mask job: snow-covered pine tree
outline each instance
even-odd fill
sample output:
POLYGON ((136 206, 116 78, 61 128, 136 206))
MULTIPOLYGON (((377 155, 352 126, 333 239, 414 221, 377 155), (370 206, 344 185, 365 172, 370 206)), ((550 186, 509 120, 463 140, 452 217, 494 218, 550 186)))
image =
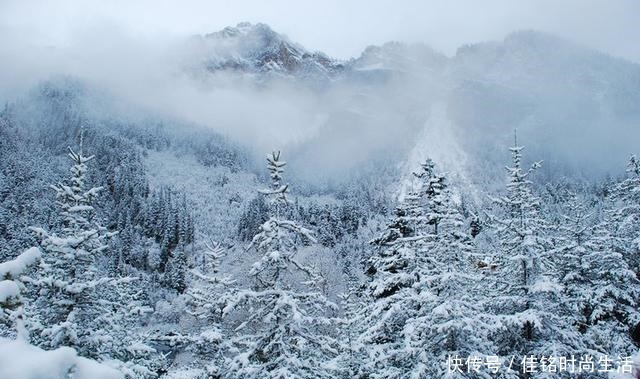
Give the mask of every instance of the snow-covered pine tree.
POLYGON ((541 206, 539 199, 535 196, 529 176, 542 165, 538 161, 528 170, 522 169, 522 147, 517 145, 517 139, 514 147, 510 148, 512 155, 512 166, 506 168, 508 176, 505 195, 494 200, 501 210, 501 216, 492 218, 500 248, 498 279, 503 281, 505 289, 494 299, 496 306, 494 312, 502 314, 506 329, 497 334, 499 352, 505 356, 544 355, 565 356, 581 350, 579 338, 572 328, 568 328, 555 306, 567 300, 562 298, 562 287, 558 282, 558 274, 555 269, 553 251, 547 238, 549 229, 540 212, 541 206))
POLYGON ((629 356, 638 351, 632 340, 631 332, 640 322, 640 314, 638 310, 640 298, 640 283, 634 271, 630 269, 623 255, 617 251, 610 233, 610 227, 607 220, 596 227, 592 240, 588 242, 587 252, 581 263, 586 270, 587 287, 584 292, 584 296, 579 304, 586 324, 584 334, 585 344, 589 348, 600 353, 618 356, 629 356))
MULTIPOLYGON (((619 237, 613 234, 618 230, 616 226, 620 212, 616 209, 605 210, 604 219, 594 226, 590 225, 590 213, 576 196, 572 195, 567 203, 567 210, 559 229, 561 245, 558 250, 562 258, 560 265, 563 271, 562 281, 565 296, 561 304, 570 306, 568 313, 571 323, 580 334, 579 338, 583 340, 584 348, 593 354, 604 354, 620 356, 627 356, 635 352, 631 332, 640 320, 638 309, 640 294, 640 284, 635 273, 630 268, 623 254, 620 250, 619 237)), ((609 207, 621 206, 620 202, 612 202, 609 207)))
POLYGON ((259 191, 269 199, 270 217, 260 228, 260 232, 254 236, 250 248, 255 248, 261 257, 253 266, 249 274, 254 282, 253 290, 239 290, 228 302, 223 312, 227 316, 232 312, 240 315, 242 322, 234 328, 236 333, 231 339, 230 357, 225 374, 228 378, 259 379, 332 378, 334 369, 329 363, 338 352, 338 343, 331 334, 333 322, 329 315, 337 310, 337 306, 327 300, 319 290, 321 278, 309 267, 297 261, 297 253, 300 248, 300 242, 315 242, 311 231, 290 220, 280 219, 283 210, 288 204, 288 185, 282 183, 282 175, 285 162, 280 160, 280 152, 274 152, 266 158, 271 178, 270 189, 259 191))
POLYGON ((341 302, 342 312, 342 316, 339 321, 340 343, 340 354, 336 357, 334 365, 339 369, 339 377, 347 379, 350 378, 361 378, 363 374, 363 368, 367 360, 367 355, 365 351, 358 346, 357 340, 361 332, 361 325, 358 321, 358 317, 360 310, 366 305, 362 296, 362 284, 352 278, 348 278, 346 284, 346 291, 338 295, 341 302))
POLYGON ((406 194, 402 200, 394 210, 394 216, 383 232, 377 237, 371 241, 372 245, 378 248, 385 246, 393 246, 396 242, 409 243, 414 243, 420 240, 423 236, 419 234, 421 228, 423 229, 428 220, 423 213, 423 207, 420 196, 417 191, 411 191, 406 194))
POLYGON ((140 278, 134 277, 123 277, 115 280, 100 289, 101 303, 107 311, 94 321, 98 327, 94 337, 100 341, 98 351, 100 360, 109 361, 109 365, 117 368, 124 374, 126 379, 152 379, 158 377, 158 372, 165 368, 166 364, 165 357, 158 353, 148 342, 151 338, 141 327, 146 316, 152 313, 153 309, 146 304, 145 295, 140 288, 139 282, 140 278))
POLYGON ((613 188, 612 197, 615 204, 609 211, 610 224, 615 250, 623 255, 627 261, 630 267, 636 274, 640 276, 640 160, 633 154, 629 160, 626 179, 619 183, 613 188))
POLYGON ((189 286, 187 293, 191 299, 190 302, 193 308, 192 314, 199 319, 208 320, 216 319, 220 316, 222 301, 222 297, 234 282, 230 276, 224 275, 220 272, 220 260, 226 255, 225 248, 218 242, 209 240, 203 242, 204 247, 200 261, 190 272, 193 282, 198 283, 198 285, 189 286))
POLYGON ((620 221, 623 214, 633 217, 632 202, 621 202, 618 197, 625 193, 622 188, 631 188, 632 179, 627 179, 624 184, 617 184, 612 192, 616 195, 612 201, 605 205, 604 217, 594 226, 590 224, 590 214, 582 202, 574 195, 568 200, 564 222, 559 229, 564 273, 563 282, 567 296, 565 303, 573 305, 569 311, 576 326, 584 341, 585 348, 596 354, 627 356, 635 352, 631 332, 640 321, 640 314, 638 310, 640 295, 640 283, 625 257, 625 233, 620 233, 620 221))
POLYGON ((230 276, 224 275, 220 272, 220 260, 225 254, 225 249, 220 243, 209 240, 204 241, 204 247, 199 264, 190 271, 192 279, 186 293, 189 298, 190 314, 195 317, 198 323, 194 331, 189 338, 189 350, 196 355, 198 364, 205 369, 208 377, 218 377, 221 373, 223 362, 222 350, 223 332, 220 325, 222 318, 222 310, 230 289, 234 282, 230 276))
POLYGON ((73 347, 82 356, 111 361, 118 360, 129 378, 147 378, 155 375, 145 367, 154 360, 152 349, 141 342, 143 338, 135 331, 143 314, 149 312, 149 308, 143 305, 143 299, 134 289, 133 278, 113 278, 102 274, 96 266, 96 260, 108 250, 107 239, 114 235, 96 222, 93 203, 101 187, 86 189, 85 182, 87 164, 94 156, 84 156, 81 141, 79 153, 69 148, 69 157, 73 162, 71 179, 52 187, 56 192, 58 205, 64 226, 57 232, 47 231, 41 228, 31 227, 40 241, 43 253, 38 272, 27 280, 34 288, 27 312, 31 315, 28 325, 32 331, 34 342, 44 348, 73 347))
MULTIPOLYGON (((473 263, 475 259, 471 238, 466 231, 463 217, 455 205, 445 175, 436 172, 434 163, 428 159, 422 166, 422 171, 416 175, 421 181, 419 192, 427 229, 422 232, 425 238, 416 247, 417 273, 413 303, 417 306, 413 314, 407 321, 403 332, 406 339, 406 354, 414 360, 404 376, 410 378, 441 378, 452 374, 450 360, 460 358, 466 364, 469 357, 483 363, 486 355, 495 354, 496 349, 489 340, 490 332, 500 326, 499 319, 484 312, 485 299, 480 296, 477 290, 481 285, 484 277, 474 270, 473 263)), ((470 372, 457 373, 461 377, 491 377, 480 363, 472 366, 470 372)))
POLYGON ((379 237, 371 241, 375 251, 370 259, 366 273, 371 278, 365 289, 365 305, 356 313, 357 327, 361 332, 356 341, 356 351, 367 356, 361 360, 363 376, 374 379, 392 378, 405 378, 407 374, 416 364, 415 358, 407 353, 405 326, 407 321, 415 316, 417 295, 416 284, 419 277, 418 257, 419 245, 425 236, 418 234, 418 226, 427 220, 422 215, 418 193, 412 191, 403 199, 395 210, 395 216, 379 237))
POLYGON ((445 175, 436 172, 435 165, 431 159, 427 159, 421 166, 421 170, 413 174, 420 182, 420 195, 422 211, 427 223, 433 226, 433 234, 438 234, 438 226, 444 218, 448 217, 447 212, 451 210, 449 202, 450 196, 447 186, 445 175))
POLYGON ((359 338, 360 349, 368 354, 368 359, 363 360, 365 373, 372 378, 408 378, 443 377, 449 374, 448 357, 476 355, 480 359, 494 351, 487 339, 490 329, 496 327, 495 319, 483 313, 482 302, 473 298, 474 288, 481 278, 472 269, 472 244, 465 230, 462 216, 453 203, 445 176, 436 172, 434 163, 428 159, 414 176, 419 179, 416 188, 407 194, 396 210, 396 216, 379 238, 372 241, 378 249, 372 258, 368 273, 372 278, 367 289, 369 302, 356 314, 362 333, 359 338))
POLYGON ((580 332, 585 333, 587 325, 587 318, 585 314, 585 297, 590 290, 587 267, 585 261, 591 247, 593 229, 592 220, 593 214, 589 213, 583 202, 576 193, 569 193, 557 231, 558 244, 556 248, 557 264, 559 276, 559 282, 563 287, 563 296, 567 301, 564 305, 564 314, 567 318, 567 322, 580 332))
POLYGON ((40 245, 44 253, 38 273, 32 282, 37 288, 38 295, 33 308, 39 313, 32 326, 38 333, 36 339, 37 344, 43 347, 56 348, 62 346, 69 346, 75 348, 83 356, 95 357, 99 342, 94 337, 96 330, 95 320, 106 312, 101 303, 97 289, 110 282, 110 278, 100 277, 95 264, 96 257, 104 253, 107 248, 106 239, 113 234, 95 222, 92 203, 102 187, 85 188, 86 163, 95 157, 83 155, 82 146, 79 153, 69 148, 68 156, 73 162, 72 175, 67 182, 52 186, 56 193, 57 202, 64 225, 58 232, 51 232, 35 227, 31 227, 40 241, 40 245))
POLYGON ((177 248, 170 253, 165 269, 163 280, 166 286, 175 290, 179 293, 184 293, 187 287, 187 279, 188 263, 186 255, 183 248, 177 248))

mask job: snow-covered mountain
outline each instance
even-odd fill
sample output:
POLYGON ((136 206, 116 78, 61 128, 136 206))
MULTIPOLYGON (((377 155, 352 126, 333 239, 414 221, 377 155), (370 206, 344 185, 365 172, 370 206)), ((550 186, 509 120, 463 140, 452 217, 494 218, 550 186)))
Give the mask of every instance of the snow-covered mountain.
POLYGON ((432 75, 441 74, 448 64, 449 58, 443 54, 438 52, 423 44, 406 44, 398 42, 388 42, 381 46, 369 46, 364 50, 360 56, 349 61, 348 67, 353 74, 365 72, 385 72, 412 74, 432 75))
POLYGON ((227 27, 220 31, 195 37, 191 40, 192 46, 200 54, 198 64, 209 72, 228 71, 266 75, 305 77, 317 80, 325 80, 333 78, 341 72, 344 67, 342 63, 320 52, 310 52, 300 45, 291 41, 285 36, 274 31, 267 25, 262 23, 252 24, 244 22, 234 27, 227 27))
POLYGON ((449 108, 454 121, 467 132, 485 141, 480 147, 495 137, 495 133, 511 137, 513 130, 517 128, 523 142, 545 158, 565 160, 583 169, 585 165, 595 167, 601 172, 611 168, 612 158, 617 166, 624 162, 624 155, 630 154, 635 148, 632 141, 639 137, 640 110, 640 65, 612 57, 539 32, 525 31, 508 35, 504 41, 478 44, 460 48, 452 61, 451 76, 455 85, 451 93, 449 108), (621 135, 629 137, 620 140, 621 135))
MULTIPOLYGON (((448 57, 424 45, 396 42, 367 47, 359 57, 341 62, 322 53, 313 53, 263 24, 241 24, 193 39, 192 48, 199 52, 195 61, 201 73, 240 73, 268 87, 269 78, 285 78, 297 86, 310 89, 309 101, 315 103, 297 121, 312 126, 313 132, 302 135, 288 148, 300 153, 299 159, 310 165, 310 171, 331 174, 347 171, 380 154, 390 154, 403 161, 414 146, 440 151, 437 140, 415 143, 419 135, 433 135, 427 129, 433 124, 431 111, 435 105, 442 110, 437 118, 446 120, 450 133, 473 162, 496 164, 503 159, 502 149, 512 142, 515 130, 533 155, 547 161, 550 174, 577 169, 588 175, 600 175, 620 165, 635 148, 633 141, 640 138, 640 66, 575 44, 554 36, 534 31, 514 32, 503 40, 462 46, 454 56, 448 57), (630 138, 619 139, 620 134, 630 138)), ((443 157, 443 164, 454 171, 457 157, 443 157)))

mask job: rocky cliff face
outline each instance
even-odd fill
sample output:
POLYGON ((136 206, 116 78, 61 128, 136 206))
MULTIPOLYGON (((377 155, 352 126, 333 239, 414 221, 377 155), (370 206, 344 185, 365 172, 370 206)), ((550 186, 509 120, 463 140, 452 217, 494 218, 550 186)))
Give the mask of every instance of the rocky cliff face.
POLYGON ((200 49, 201 64, 208 72, 228 71, 247 74, 272 75, 283 77, 310 78, 324 80, 329 80, 334 78, 344 70, 344 64, 320 52, 310 52, 300 45, 291 41, 285 36, 275 32, 267 25, 260 24, 241 23, 234 27, 228 27, 220 31, 195 38, 195 48, 200 49))

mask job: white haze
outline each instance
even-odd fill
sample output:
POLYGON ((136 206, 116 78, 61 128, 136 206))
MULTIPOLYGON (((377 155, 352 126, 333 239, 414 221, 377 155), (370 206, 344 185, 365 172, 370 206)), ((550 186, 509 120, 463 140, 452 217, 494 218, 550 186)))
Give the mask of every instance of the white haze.
MULTIPOLYGON (((358 110, 351 108, 352 100, 360 95, 360 89, 346 86, 337 86, 327 93, 321 94, 311 88, 284 80, 273 79, 268 86, 257 86, 253 80, 223 73, 202 75, 188 70, 198 64, 199 54, 192 51, 187 36, 179 37, 167 35, 154 39, 133 35, 116 25, 107 21, 81 29, 61 47, 42 47, 24 37, 8 34, 0 35, 0 59, 2 66, 0 73, 0 100, 7 102, 23 96, 41 81, 64 76, 78 78, 83 82, 107 92, 126 106, 121 109, 131 108, 157 115, 210 127, 248 145, 258 152, 301 143, 312 138, 325 123, 329 114, 358 110)), ((372 133, 364 140, 353 141, 353 149, 347 147, 328 155, 334 167, 367 159, 367 149, 383 146, 392 130, 384 131, 391 124, 383 123, 385 117, 396 116, 382 112, 383 119, 374 120, 367 125, 370 129, 380 129, 380 133, 372 133)), ((395 107, 385 104, 390 110, 395 107)))
MULTIPOLYGON (((153 113, 211 127, 233 137, 261 147, 283 144, 306 135, 305 127, 314 124, 308 115, 313 115, 313 101, 307 91, 293 89, 289 86, 276 86, 258 91, 251 83, 239 81, 219 87, 200 83, 185 72, 186 58, 190 56, 185 49, 188 41, 184 38, 166 36, 161 41, 134 37, 112 24, 93 25, 77 35, 63 47, 41 47, 24 40, 5 35, 1 39, 0 99, 6 102, 24 94, 39 82, 60 76, 69 76, 105 90, 122 101, 153 113)), ((229 82, 234 80, 217 77, 216 81, 229 82)))

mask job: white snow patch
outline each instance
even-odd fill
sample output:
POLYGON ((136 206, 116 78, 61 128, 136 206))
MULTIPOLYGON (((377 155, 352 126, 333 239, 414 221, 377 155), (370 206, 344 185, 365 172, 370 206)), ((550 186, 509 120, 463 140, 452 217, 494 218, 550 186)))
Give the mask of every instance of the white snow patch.
POLYGON ((20 292, 18 285, 14 281, 8 280, 0 281, 0 303, 3 303, 12 298, 18 297, 20 292))
POLYGON ((79 357, 74 349, 68 347, 64 347, 54 350, 46 351, 21 341, 0 338, 0 378, 15 379, 124 379, 123 375, 116 370, 91 360, 79 357))
POLYGON ((563 286, 555 281, 548 277, 542 277, 534 283, 531 287, 531 292, 534 293, 546 292, 553 293, 558 293, 563 290, 563 286))
POLYGON ((0 279, 14 279, 21 275, 25 271, 27 267, 35 263, 41 256, 41 252, 39 248, 35 247, 31 247, 14 259, 0 264, 0 279))
POLYGON ((402 200, 406 194, 415 186, 413 172, 417 171, 422 163, 429 157, 434 161, 439 172, 446 172, 449 180, 456 181, 465 188, 465 192, 474 196, 476 200, 480 199, 480 194, 472 185, 468 178, 469 160, 459 143, 455 133, 455 126, 447 115, 447 105, 442 102, 436 102, 431 105, 428 118, 425 124, 423 130, 417 138, 415 146, 410 152, 406 161, 401 168, 404 176, 397 191, 398 200, 402 200))

